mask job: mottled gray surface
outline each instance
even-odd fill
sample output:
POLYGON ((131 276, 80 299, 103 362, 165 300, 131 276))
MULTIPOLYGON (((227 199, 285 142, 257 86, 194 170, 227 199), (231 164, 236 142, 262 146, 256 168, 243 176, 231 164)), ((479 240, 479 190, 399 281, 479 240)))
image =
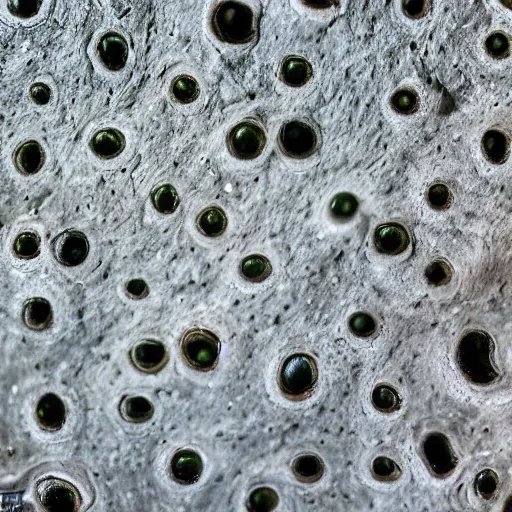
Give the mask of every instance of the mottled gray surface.
POLYGON ((90 511, 196 512, 240 511, 252 485, 271 484, 280 494, 279 512, 332 511, 444 511, 499 510, 512 489, 510 428, 512 367, 510 297, 511 161, 501 166, 488 165, 480 151, 480 136, 490 125, 510 129, 510 61, 493 61, 484 54, 483 39, 491 29, 511 29, 512 15, 496 0, 435 0, 429 16, 414 22, 401 14, 398 0, 345 1, 327 17, 303 8, 297 0, 263 0, 258 44, 238 47, 216 42, 207 25, 211 1, 44 0, 42 13, 24 27, 7 14, 4 0, 0 4, 0 121, 1 351, 0 477, 4 488, 30 485, 46 474, 65 477, 79 487, 90 511), (490 330, 497 344, 495 359, 502 377, 487 389, 470 385, 455 365, 453 354, 459 334, 470 325, 490 330), (312 352, 319 360, 319 385, 311 399, 292 403, 279 393, 275 377, 280 361, 295 350, 312 352), (178 350, 182 332, 196 324, 216 331, 222 340, 221 362, 213 373, 194 372, 185 365, 178 350), (322 145, 316 155, 299 163, 281 155, 275 139, 283 119, 306 118, 318 128, 322 145), (257 161, 239 162, 229 155, 224 139, 231 125, 249 115, 259 119, 267 131, 267 148, 257 161), (437 429, 448 435, 460 460, 455 473, 443 481, 431 476, 418 454, 423 433, 437 429), (370 240, 374 225, 388 219, 402 219, 415 235, 414 251, 404 257, 377 257, 370 240), (92 41, 109 28, 121 31, 131 40, 130 62, 123 72, 107 73, 95 59, 92 41), (50 239, 70 226, 85 231, 92 246, 89 258, 78 268, 63 268, 51 254, 50 239), (170 363, 156 376, 139 373, 128 362, 127 350, 145 335, 163 340, 170 349, 170 363), (33 417, 34 403, 46 389, 60 393, 70 410, 64 429, 55 433, 41 432, 33 417), (195 446, 204 457, 205 471, 198 484, 185 487, 172 482, 167 467, 174 449, 195 446), (94 129, 114 125, 127 136, 126 152, 107 164, 92 154, 87 143, 94 129), (48 151, 44 170, 29 178, 16 172, 11 153, 20 141, 38 139, 48 151), (47 332, 30 332, 19 319, 23 301, 32 296, 44 296, 52 302, 56 321, 47 332), (302 89, 287 88, 277 77, 279 63, 286 54, 305 54, 313 64, 314 78, 302 89), (290 459, 304 448, 320 453, 326 463, 325 477, 313 486, 296 482, 289 468, 290 459), (131 391, 151 396, 157 411, 149 424, 128 424, 116 410, 121 396, 131 391), (219 240, 206 241, 193 226, 196 214, 209 204, 220 204, 229 215, 229 230, 219 240), (258 250, 270 257, 275 273, 261 286, 243 283, 236 269, 241 257, 258 250), (329 198, 340 189, 354 192, 361 200, 361 212, 348 225, 333 224, 326 211, 329 198), (197 104, 187 107, 173 104, 168 95, 169 82, 181 70, 197 76, 203 92, 197 104), (376 412, 369 401, 373 384, 383 380, 395 384, 405 398, 401 411, 390 416, 376 412), (20 264, 10 252, 15 235, 25 228, 34 228, 45 238, 40 258, 20 264), (381 320, 380 334, 369 342, 350 336, 345 319, 356 309, 369 309, 381 320), (473 475, 486 466, 495 467, 503 482, 498 500, 486 506, 472 491, 473 475), (420 112, 406 119, 391 112, 387 99, 398 85, 413 85, 421 95, 420 112), (160 182, 171 182, 183 200, 176 215, 162 217, 150 206, 149 191, 160 182), (448 259, 456 271, 454 281, 443 290, 430 288, 423 276, 424 265, 438 254, 448 259), (454 207, 441 213, 430 210, 424 196, 427 185, 436 179, 446 180, 454 189, 454 207), (372 457, 388 453, 403 467, 403 477, 395 483, 375 482, 369 470, 372 457), (57 94, 52 103, 39 108, 28 99, 28 85, 43 77, 57 94), (131 301, 122 293, 125 281, 143 276, 151 290, 147 300, 131 301), (438 82, 453 96, 457 109, 449 115, 438 114, 443 98, 438 82))

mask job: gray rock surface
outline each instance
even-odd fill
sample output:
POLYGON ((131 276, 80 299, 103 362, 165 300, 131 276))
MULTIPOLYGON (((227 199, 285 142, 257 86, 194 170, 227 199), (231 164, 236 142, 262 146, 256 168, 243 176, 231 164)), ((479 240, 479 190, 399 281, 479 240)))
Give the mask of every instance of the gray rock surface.
POLYGON ((39 15, 22 22, 9 15, 4 0, 0 1, 0 208, 1 236, 0 309, 1 354, 0 479, 5 488, 29 487, 27 503, 35 501, 33 486, 42 475, 62 476, 77 485, 89 511, 195 512, 242 511, 251 487, 271 484, 281 496, 278 512, 335 511, 444 511, 499 510, 511 492, 510 394, 512 361, 510 301, 511 161, 499 166, 485 161, 479 145, 483 132, 493 126, 510 129, 510 60, 491 60, 482 45, 489 31, 511 29, 512 13, 497 0, 434 0, 430 13, 419 21, 404 17, 398 0, 344 1, 330 12, 307 9, 297 0, 250 0, 261 13, 258 43, 238 46, 217 42, 208 25, 212 1, 44 0, 39 15), (455 347, 463 330, 475 326, 493 335, 500 378, 488 387, 469 384, 455 363, 455 347), (275 380, 280 362, 293 351, 309 352, 318 359, 318 387, 307 401, 290 401, 282 395, 275 380), (221 360, 214 372, 197 372, 185 365, 178 346, 183 332, 196 325, 216 331, 222 342, 221 360), (304 118, 317 128, 321 143, 316 155, 301 161, 284 157, 275 140, 283 120, 304 118), (225 139, 231 126, 246 117, 258 118, 267 133, 267 147, 256 161, 241 161, 230 156, 225 139), (434 479, 420 456, 422 437, 435 429, 447 434, 460 461, 447 479, 434 479), (372 245, 373 227, 392 218, 404 222, 414 235, 414 250, 396 258, 378 255, 372 245), (131 346, 145 337, 160 339, 170 348, 170 362, 155 376, 137 372, 126 357, 131 346), (67 228, 81 229, 92 246, 86 262, 75 268, 63 267, 52 254, 51 239, 67 228), (93 52, 98 36, 114 28, 130 41, 129 64, 120 72, 106 72, 93 52), (202 454, 205 470, 197 485, 183 486, 172 481, 167 468, 175 448, 194 446, 202 454), (62 395, 69 412, 62 430, 42 432, 34 417, 35 402, 47 390, 62 395), (114 125, 126 135, 126 149, 116 160, 102 161, 87 145, 94 130, 114 125), (24 176, 14 168, 12 155, 19 142, 37 139, 47 152, 44 168, 34 176, 24 176), (315 72, 304 88, 289 88, 278 79, 279 62, 288 54, 306 55, 315 72), (325 476, 314 485, 296 482, 289 461, 304 448, 319 453, 326 465, 325 476), (55 319, 48 331, 29 331, 20 319, 23 302, 38 295, 51 301, 55 319), (223 207, 230 218, 227 233, 211 242, 194 227, 197 214, 210 203, 223 207), (155 405, 155 415, 149 423, 131 424, 119 416, 118 401, 128 393, 145 394, 155 405), (253 251, 268 255, 275 272, 262 284, 245 283, 237 272, 240 259, 253 251), (328 216, 327 205, 335 192, 351 190, 361 201, 360 213, 349 223, 337 224, 328 216), (173 103, 168 92, 173 77, 182 71, 194 75, 201 85, 201 97, 189 107, 173 103), (370 399, 374 384, 383 381, 396 385, 404 399, 401 410, 388 416, 373 409, 370 399), (148 197, 154 185, 167 182, 176 186, 182 202, 176 214, 162 217, 153 208, 148 197), (347 317, 359 308, 371 311, 380 321, 379 335, 370 340, 358 340, 347 330, 347 317), (20 263, 11 252, 15 236, 25 229, 35 229, 43 238, 40 257, 20 263), (494 467, 502 481, 498 499, 487 504, 475 495, 472 480, 483 467, 494 467), (422 98, 418 113, 400 117, 388 106, 391 93, 400 85, 413 86, 422 98), (424 280, 424 266, 437 255, 446 258, 454 268, 454 279, 446 287, 434 288, 424 280), (425 198, 426 187, 439 178, 453 189, 454 205, 445 212, 432 211, 425 198), (373 456, 393 456, 404 472, 397 482, 376 482, 369 468, 373 456), (28 97, 28 86, 43 79, 55 93, 49 105, 35 106, 28 97), (125 297, 124 284, 134 276, 146 279, 150 295, 140 302, 125 297), (439 113, 449 92, 457 107, 448 115, 439 113))

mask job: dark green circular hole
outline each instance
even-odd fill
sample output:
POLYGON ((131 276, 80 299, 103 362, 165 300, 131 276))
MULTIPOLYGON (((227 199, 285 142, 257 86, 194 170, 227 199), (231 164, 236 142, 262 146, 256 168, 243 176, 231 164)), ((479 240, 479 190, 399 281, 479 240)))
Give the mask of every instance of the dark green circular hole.
POLYGON ((442 260, 435 260, 428 264, 425 270, 425 276, 430 285, 436 286, 440 286, 444 285, 449 284, 452 278, 452 270, 450 266, 446 261, 442 260))
POLYGON ((253 254, 244 258, 241 263, 241 272, 243 277, 247 280, 253 282, 261 282, 268 278, 273 270, 270 261, 265 256, 258 254, 253 254))
POLYGON ((59 430, 64 424, 66 420, 66 409, 62 400, 54 393, 48 393, 40 398, 36 406, 36 415, 39 425, 45 430, 59 430))
POLYGON ((377 480, 386 481, 390 481, 397 480, 401 475, 401 470, 395 461, 388 457, 382 456, 378 456, 373 460, 372 465, 372 472, 374 476, 377 480))
POLYGON ((87 238, 84 233, 76 230, 68 230, 58 235, 53 243, 55 253, 59 262, 66 266, 72 267, 77 266, 83 263, 87 257, 89 252, 89 243, 87 238))
POLYGON ((80 497, 76 488, 69 483, 62 480, 52 478, 39 483, 37 492, 39 500, 44 509, 45 512, 78 512, 80 505, 80 497))
POLYGON ((371 337, 377 330, 377 323, 375 319, 372 315, 368 313, 363 311, 353 313, 348 320, 348 325, 351 332, 355 335, 359 337, 371 337))
POLYGON ((408 247, 410 243, 410 238, 408 232, 402 225, 395 223, 388 223, 377 226, 374 233, 374 243, 378 252, 389 255, 397 255, 404 252, 408 247))
POLYGON ((126 142, 124 135, 119 130, 112 128, 105 128, 96 132, 91 139, 90 146, 97 156, 107 160, 112 159, 120 155, 124 151, 126 142))
POLYGON ((121 403, 121 413, 124 419, 128 421, 138 423, 150 420, 154 413, 154 408, 151 402, 145 396, 130 396, 124 398, 121 403))
POLYGON ((427 197, 429 203, 431 207, 437 210, 444 210, 450 208, 452 201, 452 194, 448 186, 443 183, 435 183, 430 186, 428 190, 427 197))
POLYGON ((168 357, 167 351, 164 344, 155 340, 144 340, 136 345, 132 350, 130 356, 135 367, 139 370, 146 373, 154 373, 160 370, 166 364, 168 357))
POLYGON ((146 282, 143 279, 138 278, 130 280, 126 284, 126 291, 129 297, 133 299, 139 300, 144 298, 148 296, 149 292, 149 288, 146 282))
POLYGON ((49 86, 43 83, 39 82, 31 85, 30 90, 30 96, 33 102, 38 105, 44 105, 48 104, 51 98, 51 90, 49 86))
POLYGON ((318 481, 322 477, 324 470, 324 464, 318 455, 306 453, 297 456, 292 463, 292 470, 297 479, 302 482, 311 483, 318 481))
POLYGON ((177 209, 180 203, 180 199, 176 190, 172 185, 168 184, 164 184, 157 187, 152 191, 151 196, 152 203, 155 208, 159 213, 166 214, 170 214, 174 213, 177 209))
POLYGON ((238 124, 231 129, 228 138, 228 145, 231 152, 236 158, 248 160, 257 158, 262 152, 266 143, 266 136, 262 128, 256 123, 249 121, 245 121, 238 124))
POLYGON ((382 384, 378 384, 374 389, 372 393, 372 403, 376 409, 382 412, 390 413, 395 411, 399 409, 401 405, 401 399, 397 391, 392 387, 388 385, 382 384))
POLYGON ((129 49, 126 39, 120 34, 113 32, 109 32, 101 37, 97 47, 97 51, 100 59, 106 68, 112 71, 118 71, 125 67, 128 59, 129 49))
POLYGON ((285 394, 294 399, 303 399, 310 395, 316 384, 318 376, 317 366, 313 358, 306 354, 294 354, 285 359, 281 366, 279 373, 279 380, 280 386, 285 394))
POLYGON ((497 495, 499 486, 499 478, 496 472, 491 469, 487 468, 479 472, 476 476, 474 482, 474 487, 477 495, 484 499, 489 500, 493 498, 497 495))
POLYGON ((29 329, 40 331, 48 328, 51 324, 53 320, 53 313, 51 305, 49 301, 40 297, 36 297, 28 300, 23 304, 22 317, 25 324, 29 329))
POLYGON ((219 207, 212 206, 203 210, 199 215, 197 219, 197 227, 202 234, 209 237, 217 237, 223 234, 226 230, 228 221, 225 212, 219 207))
POLYGON ((279 498, 277 492, 273 489, 269 487, 260 487, 253 490, 249 496, 246 505, 248 512, 271 512, 276 509, 279 503, 279 498))
POLYGON ((179 449, 174 455, 171 461, 171 475, 178 483, 188 485, 196 483, 200 478, 203 471, 203 463, 199 454, 193 450, 187 449, 179 449))
POLYGON ((508 35, 502 32, 497 31, 492 33, 486 38, 485 43, 486 50, 488 54, 492 57, 496 59, 502 59, 508 57, 510 54, 510 39, 508 35))
POLYGON ((42 4, 42 0, 8 0, 7 5, 9 12, 14 16, 21 18, 30 18, 38 14, 42 4))
POLYGON ((22 232, 16 237, 13 248, 14 252, 17 257, 24 259, 32 259, 36 257, 40 254, 40 245, 41 241, 39 235, 33 232, 22 232))
POLYGON ((483 153, 487 160, 494 164, 502 164, 506 162, 509 156, 510 150, 510 141, 508 136, 500 130, 492 129, 484 133, 481 144, 483 153))
POLYGON ((281 66, 281 78, 283 82, 292 87, 299 87, 305 85, 310 79, 312 75, 312 68, 307 59, 297 56, 287 56, 284 60, 281 66))
POLYGON ((200 92, 199 84, 196 79, 191 76, 187 75, 180 75, 173 80, 171 88, 174 99, 180 103, 187 104, 194 102, 199 96, 200 92))
POLYGON ((187 331, 183 337, 182 342, 182 351, 186 360, 191 367, 203 371, 208 371, 212 370, 216 367, 220 353, 221 345, 219 338, 212 331, 197 328, 187 331))
POLYGON ((294 120, 283 124, 280 129, 278 139, 279 145, 284 154, 293 158, 302 159, 311 155, 317 149, 317 135, 310 125, 301 121, 294 120))
POLYGON ((405 14, 410 18, 414 19, 418 19, 424 17, 430 9, 431 5, 431 0, 402 0, 402 9, 405 14))
POLYGON ((418 110, 419 106, 419 99, 418 94, 413 90, 408 88, 406 89, 401 89, 393 93, 391 97, 391 104, 393 108, 397 113, 405 115, 409 115, 414 113, 418 110))
POLYGON ((244 3, 236 1, 227 1, 220 4, 214 12, 212 25, 215 35, 222 41, 234 44, 243 44, 248 42, 256 37, 256 27, 254 15, 252 9, 244 3))
POLYGON ((31 175, 37 173, 43 167, 45 160, 45 154, 43 148, 37 141, 32 140, 23 143, 17 147, 14 156, 15 165, 21 173, 31 175))
POLYGON ((352 194, 348 192, 342 192, 335 195, 331 200, 329 206, 330 211, 331 215, 335 220, 342 221, 346 221, 350 219, 355 215, 357 211, 359 206, 359 202, 357 198, 352 194))

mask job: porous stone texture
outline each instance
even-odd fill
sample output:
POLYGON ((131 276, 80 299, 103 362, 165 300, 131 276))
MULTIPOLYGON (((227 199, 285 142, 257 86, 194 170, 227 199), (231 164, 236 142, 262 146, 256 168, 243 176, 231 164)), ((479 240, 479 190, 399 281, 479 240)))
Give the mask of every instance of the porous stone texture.
POLYGON ((501 510, 512 489, 510 432, 511 338, 510 296, 511 162, 494 166, 483 158, 479 140, 489 127, 510 128, 510 61, 490 59, 483 44, 489 31, 510 29, 512 13, 497 0, 434 0, 426 17, 413 21, 402 14, 399 0, 344 1, 329 10, 313 10, 294 0, 246 0, 260 16, 258 41, 240 46, 217 41, 208 24, 213 1, 43 0, 40 14, 24 21, 12 17, 0 0, 1 290, 0 308, 1 352, 0 479, 4 488, 27 488, 26 510, 38 510, 33 486, 46 475, 62 477, 76 485, 83 497, 83 511, 243 511, 249 491, 260 484, 273 487, 281 497, 277 512, 336 511, 433 511, 501 510), (461 374, 454 357, 458 338, 470 326, 489 331, 496 344, 494 359, 501 376, 489 386, 474 386, 461 374), (277 386, 278 365, 293 352, 310 352, 318 362, 318 385, 309 399, 291 402, 277 386), (194 371, 184 362, 179 345, 183 332, 197 325, 217 333, 223 346, 217 368, 211 372, 194 371), (306 120, 318 131, 319 151, 302 161, 284 156, 276 141, 280 125, 290 119, 306 120), (239 161, 229 153, 225 138, 231 126, 248 117, 260 122, 268 136, 264 152, 255 160, 239 161), (421 439, 432 430, 447 435, 460 462, 446 479, 434 478, 421 456, 421 439), (377 255, 371 239, 375 225, 391 219, 405 223, 414 239, 412 249, 399 256, 377 255), (146 337, 165 341, 171 355, 168 364, 153 376, 136 371, 127 355, 132 345, 146 337), (82 266, 66 268, 53 256, 51 240, 68 227, 85 232, 91 251, 82 266), (106 71, 94 52, 99 37, 112 29, 124 35, 131 46, 127 65, 121 72, 106 71), (168 465, 176 448, 195 448, 203 457, 204 471, 198 483, 184 486, 172 480, 168 465), (41 431, 33 414, 38 397, 50 390, 63 398, 69 413, 61 431, 41 431), (88 146, 93 133, 104 126, 120 129, 126 138, 126 150, 114 160, 100 160, 88 146), (37 139, 46 151, 46 162, 39 173, 27 177, 16 170, 12 155, 19 142, 37 139), (22 304, 31 297, 44 297, 53 304, 54 322, 48 330, 31 332, 21 320, 22 304), (280 62, 289 54, 306 56, 313 66, 313 78, 302 88, 288 87, 278 79, 280 62), (325 463, 325 475, 315 484, 299 483, 290 470, 290 460, 303 450, 317 453, 325 463), (221 206, 230 218, 226 234, 209 240, 195 228, 196 215, 209 204, 221 206), (128 423, 119 415, 119 401, 127 394, 146 395, 154 404, 155 414, 148 423, 128 423), (263 283, 246 283, 239 274, 239 260, 255 251, 268 256, 274 273, 263 283), (349 223, 336 223, 328 215, 329 200, 338 191, 350 191, 360 199, 360 211, 349 223), (168 94, 173 77, 182 72, 195 76, 201 87, 200 99, 189 105, 176 104, 168 94), (400 411, 386 415, 372 408, 371 392, 377 382, 391 383, 404 399, 400 411), (347 317, 356 310, 370 310, 381 324, 378 335, 366 341, 354 337, 347 328, 347 317), (150 203, 150 191, 160 183, 171 183, 180 194, 181 204, 173 215, 159 215, 150 203), (487 503, 475 496, 473 477, 485 467, 493 467, 502 479, 498 498, 487 503), (11 251, 16 234, 31 228, 43 238, 40 257, 20 262, 11 251), (400 86, 414 87, 421 100, 417 114, 402 117, 390 108, 389 97, 400 86), (423 268, 438 255, 449 260, 455 272, 451 283, 436 289, 426 282, 423 268), (448 183, 454 194, 453 207, 442 212, 432 210, 424 197, 429 184, 438 179, 448 183), (404 471, 396 482, 380 482, 371 477, 370 460, 379 455, 391 456, 404 471), (29 86, 40 80, 51 86, 54 95, 49 105, 37 106, 28 97, 29 86), (136 302, 124 294, 124 283, 140 276, 150 285, 149 297, 136 302))

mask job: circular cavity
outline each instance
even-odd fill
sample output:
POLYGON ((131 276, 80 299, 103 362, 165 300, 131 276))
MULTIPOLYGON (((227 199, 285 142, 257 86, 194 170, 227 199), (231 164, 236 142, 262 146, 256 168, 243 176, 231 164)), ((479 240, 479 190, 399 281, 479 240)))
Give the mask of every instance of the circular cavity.
POLYGON ((51 90, 49 86, 41 82, 38 82, 31 85, 29 91, 32 101, 36 104, 41 106, 49 103, 51 99, 51 90))
POLYGON ((371 468, 374 478, 380 481, 394 481, 400 478, 402 472, 400 468, 396 462, 390 458, 385 456, 377 456, 372 462, 371 468))
POLYGON ((196 224, 199 231, 204 235, 208 237, 218 237, 224 233, 228 224, 228 220, 224 211, 220 208, 216 206, 210 206, 201 211, 197 218, 196 224))
POLYGON ((338 221, 343 222, 350 220, 357 212, 359 206, 359 202, 356 196, 349 192, 340 192, 330 199, 329 210, 332 218, 338 221))
POLYGON ((155 373, 159 371, 164 367, 168 360, 168 353, 164 344, 160 341, 147 339, 140 342, 131 349, 130 354, 130 358, 134 366, 140 371, 146 373, 155 373))
POLYGON ((148 296, 149 292, 149 288, 147 284, 143 279, 139 278, 135 278, 127 282, 125 286, 125 290, 128 297, 135 300, 139 300, 143 299, 148 296))
POLYGON ((53 323, 53 311, 50 302, 46 299, 40 297, 36 297, 27 300, 24 304, 22 310, 22 317, 25 325, 31 330, 40 331, 47 329, 53 323))
POLYGON ((319 480, 323 476, 324 470, 324 463, 318 455, 310 453, 304 453, 296 456, 291 465, 293 473, 298 480, 305 483, 313 483, 319 480))
POLYGON ((164 184, 156 187, 151 193, 151 200, 154 207, 160 214, 171 214, 176 211, 180 203, 180 198, 175 188, 169 184, 164 184))
POLYGON ((268 258, 260 254, 253 254, 248 256, 247 256, 241 261, 240 268, 241 275, 248 281, 258 283, 263 281, 269 277, 272 272, 272 267, 268 258))
POLYGON ((50 431, 55 431, 61 429, 66 420, 66 408, 60 397, 53 393, 47 393, 40 398, 36 405, 36 410, 35 410, 37 422, 42 429, 50 431))
POLYGON ((81 502, 80 496, 78 491, 73 485, 66 481, 54 478, 48 478, 38 483, 37 488, 37 496, 40 504, 45 512, 78 512, 80 508, 81 502))
POLYGON ((259 487, 251 491, 247 500, 246 505, 248 512, 271 512, 275 510, 279 503, 279 497, 276 491, 269 487, 259 487))
POLYGON ((372 404, 378 411, 386 413, 391 413, 400 409, 401 405, 401 399, 396 389, 389 385, 385 384, 379 384, 372 390, 372 404))
POLYGON ((313 128, 308 124, 304 122, 296 120, 292 120, 285 123, 281 126, 278 137, 278 144, 283 153, 290 158, 303 159, 308 157, 316 151, 317 147, 317 136, 313 128))
POLYGON ((172 81, 171 88, 172 97, 178 102, 184 104, 188 104, 194 102, 199 97, 200 91, 199 85, 196 79, 189 75, 179 75, 172 81))
POLYGON ((487 332, 480 330, 471 330, 465 332, 458 344, 456 354, 456 358, 459 368, 468 381, 475 384, 484 385, 489 385, 500 376, 494 364, 493 357, 495 346, 493 339, 487 332))
POLYGON ((436 259, 428 264, 425 270, 425 276, 429 284, 436 286, 441 286, 449 284, 451 282, 453 270, 452 269, 448 262, 442 259, 436 259))
POLYGON ((122 132, 114 128, 104 128, 94 133, 90 143, 91 148, 97 156, 103 159, 108 160, 115 158, 121 154, 124 151, 126 143, 125 137, 122 132))
POLYGON ((356 336, 363 338, 367 338, 372 336, 376 333, 377 329, 377 322, 375 318, 370 313, 363 311, 359 311, 350 315, 348 322, 348 326, 351 332, 356 336))
POLYGON ((385 223, 376 227, 374 233, 374 245, 379 253, 390 255, 397 255, 403 253, 408 247, 410 243, 410 237, 405 227, 397 223, 385 223))
POLYGON ((196 483, 200 478, 203 471, 203 463, 201 457, 196 451, 189 449, 180 449, 173 455, 170 466, 171 477, 180 484, 187 485, 196 483))
POLYGON ((402 10, 406 16, 412 19, 419 19, 423 17, 427 14, 430 9, 431 5, 431 0, 401 0, 402 4, 402 10))
POLYGON ((228 135, 228 146, 231 153, 234 157, 245 160, 254 159, 261 155, 266 143, 266 136, 264 130, 256 123, 252 121, 243 121, 232 128, 228 135))
POLYGON ((134 423, 140 423, 145 422, 151 419, 154 413, 154 408, 152 403, 144 396, 127 396, 122 399, 119 408, 122 417, 127 421, 134 423))
POLYGON ((474 483, 474 488, 477 495, 485 500, 489 500, 497 496, 499 489, 499 478, 496 472, 490 468, 486 468, 478 473, 475 478, 474 483))
POLYGON ((326 9, 338 5, 338 0, 302 0, 302 3, 307 7, 313 8, 316 9, 326 9))
POLYGON ((100 60, 105 67, 111 71, 119 71, 125 67, 128 59, 129 49, 127 41, 121 34, 114 32, 108 32, 100 38, 97 47, 97 53, 100 60))
POLYGON ((492 129, 485 132, 482 138, 481 145, 482 150, 485 157, 488 161, 494 164, 499 165, 504 163, 508 160, 510 152, 510 141, 509 136, 499 129, 492 129))
POLYGON ((41 170, 45 162, 45 153, 41 145, 36 140, 30 140, 19 145, 14 152, 14 162, 17 169, 22 173, 28 175, 32 175, 41 170))
POLYGON ((453 196, 451 191, 447 185, 443 183, 437 182, 430 185, 427 192, 427 200, 431 208, 438 210, 445 210, 451 207, 453 200, 453 196))
POLYGON ((10 13, 14 16, 25 19, 33 17, 38 14, 42 4, 42 0, 7 0, 7 6, 10 13))
POLYGON ((318 372, 316 363, 312 356, 301 353, 288 356, 282 363, 279 370, 278 382, 281 390, 287 397, 296 400, 302 400, 310 396, 314 390, 318 377, 318 372))
POLYGON ((430 471, 438 478, 445 478, 451 474, 455 469, 458 463, 458 459, 454 452, 449 439, 443 434, 439 432, 432 432, 427 435, 423 441, 422 448, 425 461, 430 471))
POLYGON ((299 87, 305 85, 310 79, 313 73, 311 65, 308 60, 303 57, 297 56, 288 56, 282 61, 280 76, 281 80, 287 85, 293 87, 299 87))
POLYGON ((213 30, 218 39, 225 42, 233 44, 244 44, 249 42, 255 38, 257 34, 256 20, 253 12, 250 6, 242 2, 236 1, 226 1, 219 4, 213 13, 212 24, 213 30))
POLYGON ((193 368, 202 371, 212 371, 217 365, 221 349, 221 343, 217 335, 206 329, 198 328, 194 328, 187 331, 182 338, 181 343, 181 350, 186 362, 193 368))
POLYGON ((16 238, 13 245, 13 249, 14 253, 18 258, 25 259, 32 259, 37 257, 40 253, 40 246, 41 242, 40 237, 37 233, 31 231, 27 231, 19 234, 16 238))
POLYGON ((394 111, 402 115, 409 115, 413 114, 418 111, 420 102, 419 97, 416 91, 410 88, 404 88, 396 91, 391 95, 390 103, 394 111))
POLYGON ((83 263, 89 254, 89 243, 85 234, 76 230, 67 230, 57 236, 53 243, 54 252, 57 259, 60 263, 66 266, 71 267, 77 266, 83 263))
POLYGON ((510 37, 502 31, 496 31, 488 35, 485 41, 485 47, 487 52, 492 58, 497 59, 502 59, 507 58, 510 54, 510 37))

